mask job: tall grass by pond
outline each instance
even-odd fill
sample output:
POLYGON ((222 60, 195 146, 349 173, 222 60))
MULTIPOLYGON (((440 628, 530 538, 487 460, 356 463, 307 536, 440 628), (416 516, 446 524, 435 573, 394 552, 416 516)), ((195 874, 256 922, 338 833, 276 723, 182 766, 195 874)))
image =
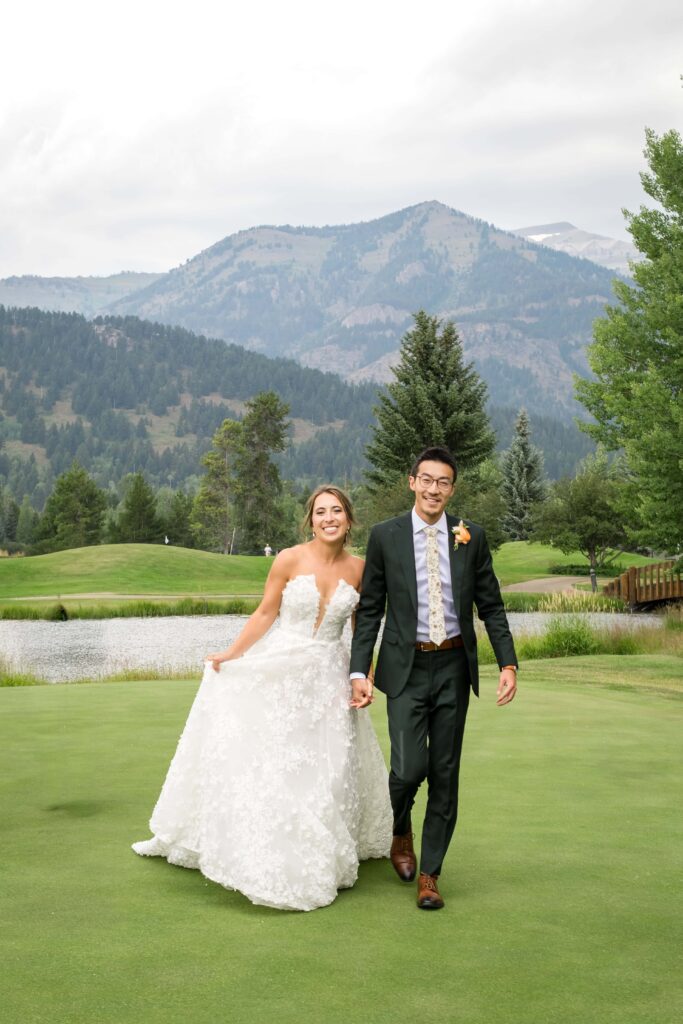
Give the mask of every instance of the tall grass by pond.
POLYGON ((151 599, 139 599, 122 601, 114 603, 108 602, 29 604, 13 604, 0 607, 0 619, 11 620, 30 620, 63 621, 74 619, 92 620, 113 618, 218 615, 249 615, 258 607, 259 599, 233 598, 223 600, 190 598, 168 601, 159 601, 151 599))
MULTIPOLYGON (((186 597, 173 600, 163 600, 149 598, 112 601, 95 601, 27 602, 0 605, 0 620, 28 620, 65 621, 75 619, 91 620, 112 618, 217 615, 237 614, 250 615, 259 603, 258 598, 238 598, 212 599, 186 597)), ((598 612, 623 612, 627 606, 619 599, 598 594, 546 593, 503 593, 505 609, 509 612, 548 612, 559 613, 598 612)))

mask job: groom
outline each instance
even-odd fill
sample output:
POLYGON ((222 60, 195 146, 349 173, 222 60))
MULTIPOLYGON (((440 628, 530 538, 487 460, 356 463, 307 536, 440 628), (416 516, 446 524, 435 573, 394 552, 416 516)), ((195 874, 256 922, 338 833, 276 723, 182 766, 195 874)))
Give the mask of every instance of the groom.
POLYGON ((473 604, 484 623, 501 671, 496 704, 508 704, 516 694, 516 655, 484 531, 444 513, 454 491, 457 469, 452 453, 444 447, 430 447, 421 453, 410 471, 409 484, 416 497, 413 511, 375 526, 370 533, 350 662, 354 706, 363 707, 372 701, 373 682, 368 676, 381 620, 386 611, 386 621, 375 673, 375 685, 386 693, 391 751, 389 786, 394 818, 391 861, 401 880, 413 881, 417 867, 412 838, 411 811, 419 785, 428 779, 428 799, 423 828, 417 902, 420 909, 440 909, 445 905, 436 884, 457 818, 459 764, 470 688, 478 695, 477 643, 473 623, 473 604))

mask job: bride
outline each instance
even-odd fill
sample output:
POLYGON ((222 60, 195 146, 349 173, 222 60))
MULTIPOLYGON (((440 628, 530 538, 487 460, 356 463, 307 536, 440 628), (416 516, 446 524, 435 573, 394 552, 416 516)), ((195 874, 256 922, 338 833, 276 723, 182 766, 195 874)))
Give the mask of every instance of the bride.
POLYGON ((348 642, 343 631, 358 602, 363 561, 344 550, 354 516, 348 497, 335 486, 319 487, 307 501, 306 521, 314 539, 281 552, 275 559, 259 606, 229 649, 208 656, 206 669, 150 822, 153 839, 132 844, 136 854, 165 857, 170 863, 200 870, 207 878, 244 894, 254 903, 281 909, 309 910, 332 903, 339 889, 353 886, 360 860, 388 856, 392 830, 387 773, 367 710, 357 709, 350 697, 348 642))

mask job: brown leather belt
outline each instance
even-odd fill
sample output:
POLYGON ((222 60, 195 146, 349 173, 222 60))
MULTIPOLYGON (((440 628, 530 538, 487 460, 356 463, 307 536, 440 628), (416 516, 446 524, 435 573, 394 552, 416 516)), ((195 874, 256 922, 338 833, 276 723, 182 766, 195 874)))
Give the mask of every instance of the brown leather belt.
POLYGON ((431 641, 423 642, 419 641, 415 643, 416 650, 422 652, 433 652, 439 650, 447 650, 456 648, 460 648, 464 646, 464 642, 461 635, 448 638, 438 645, 431 641))

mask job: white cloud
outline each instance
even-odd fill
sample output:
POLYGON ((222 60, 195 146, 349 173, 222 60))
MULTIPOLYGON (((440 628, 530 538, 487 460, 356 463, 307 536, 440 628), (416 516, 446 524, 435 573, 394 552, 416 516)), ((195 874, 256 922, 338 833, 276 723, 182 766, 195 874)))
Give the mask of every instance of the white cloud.
POLYGON ((287 5, 263 0, 237 7, 201 0, 192 3, 123 0, 106 10, 80 0, 66 0, 60 5, 30 2, 9 13, 9 39, 0 70, 0 261, 0 277, 15 273, 65 274, 167 269, 231 232, 258 223, 331 223, 367 219, 431 197, 506 227, 567 218, 585 228, 624 237, 621 207, 639 205, 644 125, 662 131, 680 124, 679 44, 683 22, 678 3, 651 0, 645 20, 640 2, 484 0, 477 5, 426 0, 421 4, 349 1, 342 7, 297 0, 287 5))

